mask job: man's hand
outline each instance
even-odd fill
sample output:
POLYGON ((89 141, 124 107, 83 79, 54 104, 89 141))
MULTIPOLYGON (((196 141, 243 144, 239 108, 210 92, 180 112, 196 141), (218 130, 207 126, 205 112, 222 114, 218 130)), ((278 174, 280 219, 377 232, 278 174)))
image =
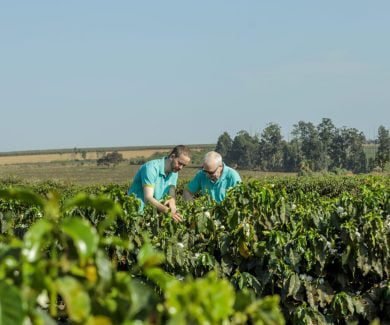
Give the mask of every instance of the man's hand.
POLYGON ((175 213, 171 213, 172 217, 173 218, 175 222, 181 222, 183 219, 181 215, 177 212, 175 213))
POLYGON ((164 205, 168 207, 172 213, 173 214, 175 214, 177 209, 176 207, 176 203, 174 198, 170 198, 164 202, 164 205))
POLYGON ((169 210, 171 215, 175 222, 181 222, 182 220, 182 216, 177 212, 176 203, 174 198, 170 198, 164 202, 164 205, 168 207, 169 210))

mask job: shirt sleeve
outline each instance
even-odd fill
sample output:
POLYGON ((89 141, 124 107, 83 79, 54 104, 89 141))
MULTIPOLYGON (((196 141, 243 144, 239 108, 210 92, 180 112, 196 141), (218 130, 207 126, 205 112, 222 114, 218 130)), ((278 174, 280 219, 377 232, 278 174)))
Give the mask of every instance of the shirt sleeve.
POLYGON ((154 166, 149 166, 147 164, 141 174, 141 177, 142 187, 147 186, 155 187, 157 181, 158 171, 154 166))
POLYGON ((197 173, 192 180, 188 183, 187 188, 192 194, 194 194, 201 190, 201 177, 202 171, 198 171, 197 173))
POLYGON ((240 176, 237 171, 233 170, 232 177, 233 185, 235 185, 241 182, 242 181, 240 176))

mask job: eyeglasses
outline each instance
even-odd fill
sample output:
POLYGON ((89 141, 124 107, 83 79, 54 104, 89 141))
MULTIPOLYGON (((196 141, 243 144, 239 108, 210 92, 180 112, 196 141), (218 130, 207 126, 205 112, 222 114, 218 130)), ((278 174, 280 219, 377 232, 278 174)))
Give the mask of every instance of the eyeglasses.
POLYGON ((203 172, 211 176, 212 175, 214 175, 217 171, 219 167, 220 167, 222 166, 217 166, 217 168, 213 171, 208 171, 204 169, 202 169, 203 172))

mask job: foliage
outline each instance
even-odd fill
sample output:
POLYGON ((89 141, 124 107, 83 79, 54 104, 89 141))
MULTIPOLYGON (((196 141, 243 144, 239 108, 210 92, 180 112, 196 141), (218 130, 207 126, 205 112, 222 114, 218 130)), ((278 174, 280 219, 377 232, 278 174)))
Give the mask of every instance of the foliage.
POLYGON ((294 172, 301 171, 307 175, 307 171, 314 172, 324 172, 345 169, 356 174, 365 173, 374 169, 376 165, 383 169, 390 156, 389 150, 390 146, 388 131, 382 125, 378 131, 378 151, 375 159, 366 153, 365 146, 367 141, 363 133, 354 128, 336 128, 330 118, 324 118, 317 126, 310 122, 300 121, 295 124, 289 141, 283 140, 280 126, 274 123, 269 123, 261 134, 260 139, 257 135, 252 136, 245 130, 240 130, 232 140, 226 131, 219 137, 216 150, 221 153, 228 164, 244 169, 259 169, 265 171, 277 171, 294 172), (302 169, 303 164, 307 169, 302 169))
POLYGON ((380 126, 378 129, 378 141, 379 145, 375 158, 376 165, 383 169, 384 169, 386 164, 390 162, 390 141, 389 130, 384 127, 385 126, 380 126))
POLYGON ((258 140, 257 136, 254 137, 250 136, 248 132, 241 130, 236 136, 233 141, 232 145, 231 150, 228 155, 230 162, 233 162, 242 168, 252 168, 256 166, 256 164, 258 153, 258 140))
POLYGON ((283 164, 283 148, 284 142, 281 133, 281 129, 279 125, 273 123, 269 123, 261 135, 259 146, 259 164, 263 170, 278 171, 282 170, 283 164))
POLYGON ((102 157, 97 160, 97 165, 99 166, 103 165, 104 166, 108 166, 112 165, 114 166, 123 161, 123 156, 122 154, 115 151, 113 152, 109 153, 106 154, 102 157))
MULTIPOLYGON (((225 279, 220 279, 215 272, 205 274, 205 278, 180 280, 162 270, 159 265, 164 262, 164 256, 153 248, 146 234, 133 232, 131 237, 126 233, 143 219, 138 213, 137 201, 114 188, 109 189, 111 198, 101 194, 97 196, 80 193, 62 204, 58 195, 48 195, 46 199, 24 188, 0 189, 0 207, 2 222, 0 252, 0 323, 10 324, 35 323, 54 324, 58 322, 68 322, 76 324, 112 324, 125 323, 166 324, 188 323, 197 324, 226 322, 234 318, 236 324, 245 324, 241 319, 251 318, 255 322, 259 322, 265 314, 283 324, 283 318, 276 299, 261 300, 254 298, 249 302, 241 302, 232 285, 225 279), (19 221, 28 230, 23 234, 15 234, 8 224, 9 219, 2 214, 9 213, 11 218, 15 215, 13 205, 19 208, 35 208, 36 215, 32 218, 21 215, 19 221), (256 313, 250 309, 251 304, 257 306, 256 313), (131 272, 120 269, 125 265, 131 272), (242 307, 238 310, 234 309, 235 304, 242 307), (246 303, 248 308, 241 309, 246 303)), ((263 324, 273 324, 268 321, 263 324)))
MULTIPOLYGON (((192 202, 178 202, 179 211, 184 217, 183 223, 176 223, 167 215, 160 215, 150 206, 146 207, 143 215, 138 215, 138 201, 126 195, 124 189, 116 185, 84 189, 85 193, 77 193, 78 189, 61 189, 61 195, 52 195, 53 187, 47 186, 41 190, 43 196, 30 191, 7 187, 0 190, 0 280, 8 285, 0 291, 13 290, 16 301, 29 302, 25 304, 14 303, 10 312, 27 318, 48 317, 54 320, 67 318, 76 323, 103 318, 114 323, 135 320, 147 323, 221 323, 244 324, 249 323, 280 324, 284 322, 278 306, 279 302, 287 323, 367 323, 376 319, 384 323, 389 321, 390 226, 389 177, 351 177, 323 176, 279 178, 246 181, 229 191, 225 200, 218 204, 203 196, 192 202), (39 307, 42 298, 45 307, 39 307)), ((8 303, 2 296, 0 304, 8 303)))
POLYGON ((216 152, 220 153, 227 163, 229 163, 229 159, 230 157, 228 155, 231 150, 233 141, 232 140, 230 136, 227 132, 224 132, 223 134, 219 136, 215 150, 216 152))

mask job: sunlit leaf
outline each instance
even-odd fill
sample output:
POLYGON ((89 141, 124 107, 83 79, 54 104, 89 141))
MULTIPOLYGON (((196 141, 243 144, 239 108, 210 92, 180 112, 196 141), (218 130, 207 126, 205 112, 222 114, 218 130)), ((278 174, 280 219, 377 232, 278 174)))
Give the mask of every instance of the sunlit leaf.
POLYGON ((61 226, 61 230, 70 237, 71 237, 79 254, 82 264, 85 264, 86 260, 93 255, 96 251, 98 246, 99 238, 95 228, 86 220, 78 218, 71 218, 63 220, 61 226))
POLYGON ((42 248, 45 243, 45 237, 48 237, 52 235, 53 225, 51 222, 45 219, 40 219, 36 223, 32 225, 24 237, 24 241, 23 254, 28 262, 33 262, 37 261, 40 257, 41 252, 42 248))
POLYGON ((67 276, 62 278, 57 279, 56 283, 58 288, 58 291, 64 300, 66 308, 68 314, 70 319, 77 322, 81 322, 86 320, 89 316, 91 307, 90 302, 90 298, 88 294, 85 290, 82 284, 72 277, 67 276))
POLYGON ((0 282, 0 325, 21 325, 25 316, 24 309, 23 311, 22 304, 21 293, 17 287, 9 285, 3 282, 0 282))

